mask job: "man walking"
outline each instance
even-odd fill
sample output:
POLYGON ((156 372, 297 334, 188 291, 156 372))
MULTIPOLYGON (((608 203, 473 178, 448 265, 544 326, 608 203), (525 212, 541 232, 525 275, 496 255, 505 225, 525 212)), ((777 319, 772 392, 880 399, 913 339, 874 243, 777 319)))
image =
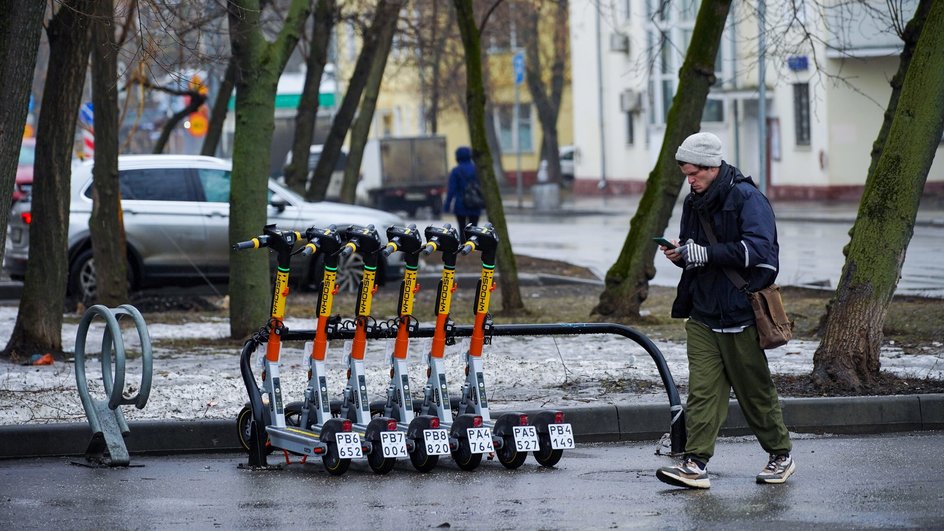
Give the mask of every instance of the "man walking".
POLYGON ((756 291, 774 283, 779 268, 777 232, 773 212, 767 200, 750 178, 722 160, 721 139, 710 133, 703 132, 690 135, 677 150, 676 159, 691 188, 691 192, 684 201, 679 240, 674 248, 660 246, 666 257, 684 270, 672 309, 672 317, 686 319, 689 390, 686 409, 687 443, 682 461, 674 466, 660 468, 655 475, 665 483, 688 488, 710 488, 706 466, 714 452, 717 435, 727 413, 729 394, 732 387, 750 428, 770 458, 756 478, 757 483, 782 483, 794 472, 796 465, 790 453, 792 447, 764 352, 760 347, 751 305, 745 291, 737 289, 724 270, 731 269, 747 281, 746 291, 756 291))

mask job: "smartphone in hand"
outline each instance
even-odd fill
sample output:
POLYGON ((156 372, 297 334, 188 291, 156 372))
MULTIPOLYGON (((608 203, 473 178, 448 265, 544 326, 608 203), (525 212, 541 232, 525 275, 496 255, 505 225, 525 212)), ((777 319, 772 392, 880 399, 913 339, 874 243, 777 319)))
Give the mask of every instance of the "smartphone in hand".
POLYGON ((653 240, 657 243, 670 249, 674 249, 677 247, 675 244, 668 240, 663 237, 654 237, 653 240))

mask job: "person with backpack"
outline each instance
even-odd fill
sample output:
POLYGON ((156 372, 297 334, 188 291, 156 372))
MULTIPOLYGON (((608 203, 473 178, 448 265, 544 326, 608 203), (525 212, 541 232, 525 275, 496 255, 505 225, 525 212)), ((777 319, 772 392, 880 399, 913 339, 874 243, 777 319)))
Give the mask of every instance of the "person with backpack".
POLYGON ((477 173, 477 169, 472 159, 472 149, 467 146, 460 146, 455 153, 457 164, 450 173, 446 197, 442 211, 446 213, 453 211, 456 215, 460 237, 464 239, 464 231, 466 224, 477 225, 485 204, 477 173))

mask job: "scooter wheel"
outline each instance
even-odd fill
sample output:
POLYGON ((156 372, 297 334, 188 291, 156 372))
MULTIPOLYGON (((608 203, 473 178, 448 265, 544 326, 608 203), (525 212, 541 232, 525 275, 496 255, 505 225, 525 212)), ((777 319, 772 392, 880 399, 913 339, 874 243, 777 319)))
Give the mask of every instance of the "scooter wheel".
POLYGON ((525 461, 527 456, 527 452, 520 452, 516 449, 514 441, 512 437, 505 437, 503 446, 496 452, 499 462, 508 469, 518 469, 525 461))
POLYGON ((368 464, 372 471, 381 475, 389 473, 394 467, 396 463, 396 458, 384 458, 380 445, 375 443, 373 446, 373 451, 367 455, 368 464))
MULTIPOLYGON (((251 429, 252 411, 249 406, 244 406, 240 411, 236 419, 237 429, 237 433, 240 444, 246 452, 250 451, 249 442, 251 438, 251 429)), ((267 455, 272 453, 274 450, 269 441, 268 437, 266 437, 265 446, 265 451, 267 455)))
POLYGON ((467 471, 475 470, 481 462, 482 458, 482 454, 478 453, 472 453, 467 440, 460 439, 458 449, 452 452, 452 457, 460 469, 467 471))
POLYGON ((422 441, 418 441, 416 446, 414 452, 410 454, 410 460, 415 469, 420 472, 430 472, 437 464, 439 459, 439 455, 430 455, 426 452, 426 448, 422 441))
POLYGON ((328 450, 322 457, 323 465, 328 473, 335 476, 339 476, 345 473, 349 468, 351 461, 350 459, 344 459, 340 458, 336 444, 328 444, 328 450))
POLYGON ((539 449, 534 452, 534 457, 540 465, 547 467, 552 467, 558 463, 562 457, 563 451, 562 449, 552 449, 549 436, 545 434, 539 434, 539 449))

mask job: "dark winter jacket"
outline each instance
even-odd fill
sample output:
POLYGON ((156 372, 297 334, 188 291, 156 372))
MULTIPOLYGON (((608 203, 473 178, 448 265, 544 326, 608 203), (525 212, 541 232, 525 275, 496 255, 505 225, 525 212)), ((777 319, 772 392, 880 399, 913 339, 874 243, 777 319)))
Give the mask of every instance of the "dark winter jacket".
POLYGON ((677 296, 672 308, 672 316, 679 318, 689 317, 714 329, 751 325, 755 320, 747 295, 737 289, 723 271, 724 266, 737 271, 748 283, 747 289, 751 291, 762 289, 775 281, 779 267, 779 246, 774 215, 768 200, 757 188, 750 177, 744 177, 737 168, 722 161, 718 176, 703 194, 690 193, 684 202, 679 239, 682 245, 690 238, 696 243, 708 247, 708 261, 706 266, 684 270, 679 284, 677 296), (698 217, 698 211, 704 212, 710 221, 718 243, 711 246, 698 217))
POLYGON ((476 167, 472 160, 472 152, 470 148, 465 146, 457 148, 455 156, 458 164, 451 170, 446 197, 443 208, 444 212, 454 211, 457 216, 481 216, 481 209, 475 208, 467 208, 463 201, 463 196, 466 186, 469 182, 478 180, 476 167))

